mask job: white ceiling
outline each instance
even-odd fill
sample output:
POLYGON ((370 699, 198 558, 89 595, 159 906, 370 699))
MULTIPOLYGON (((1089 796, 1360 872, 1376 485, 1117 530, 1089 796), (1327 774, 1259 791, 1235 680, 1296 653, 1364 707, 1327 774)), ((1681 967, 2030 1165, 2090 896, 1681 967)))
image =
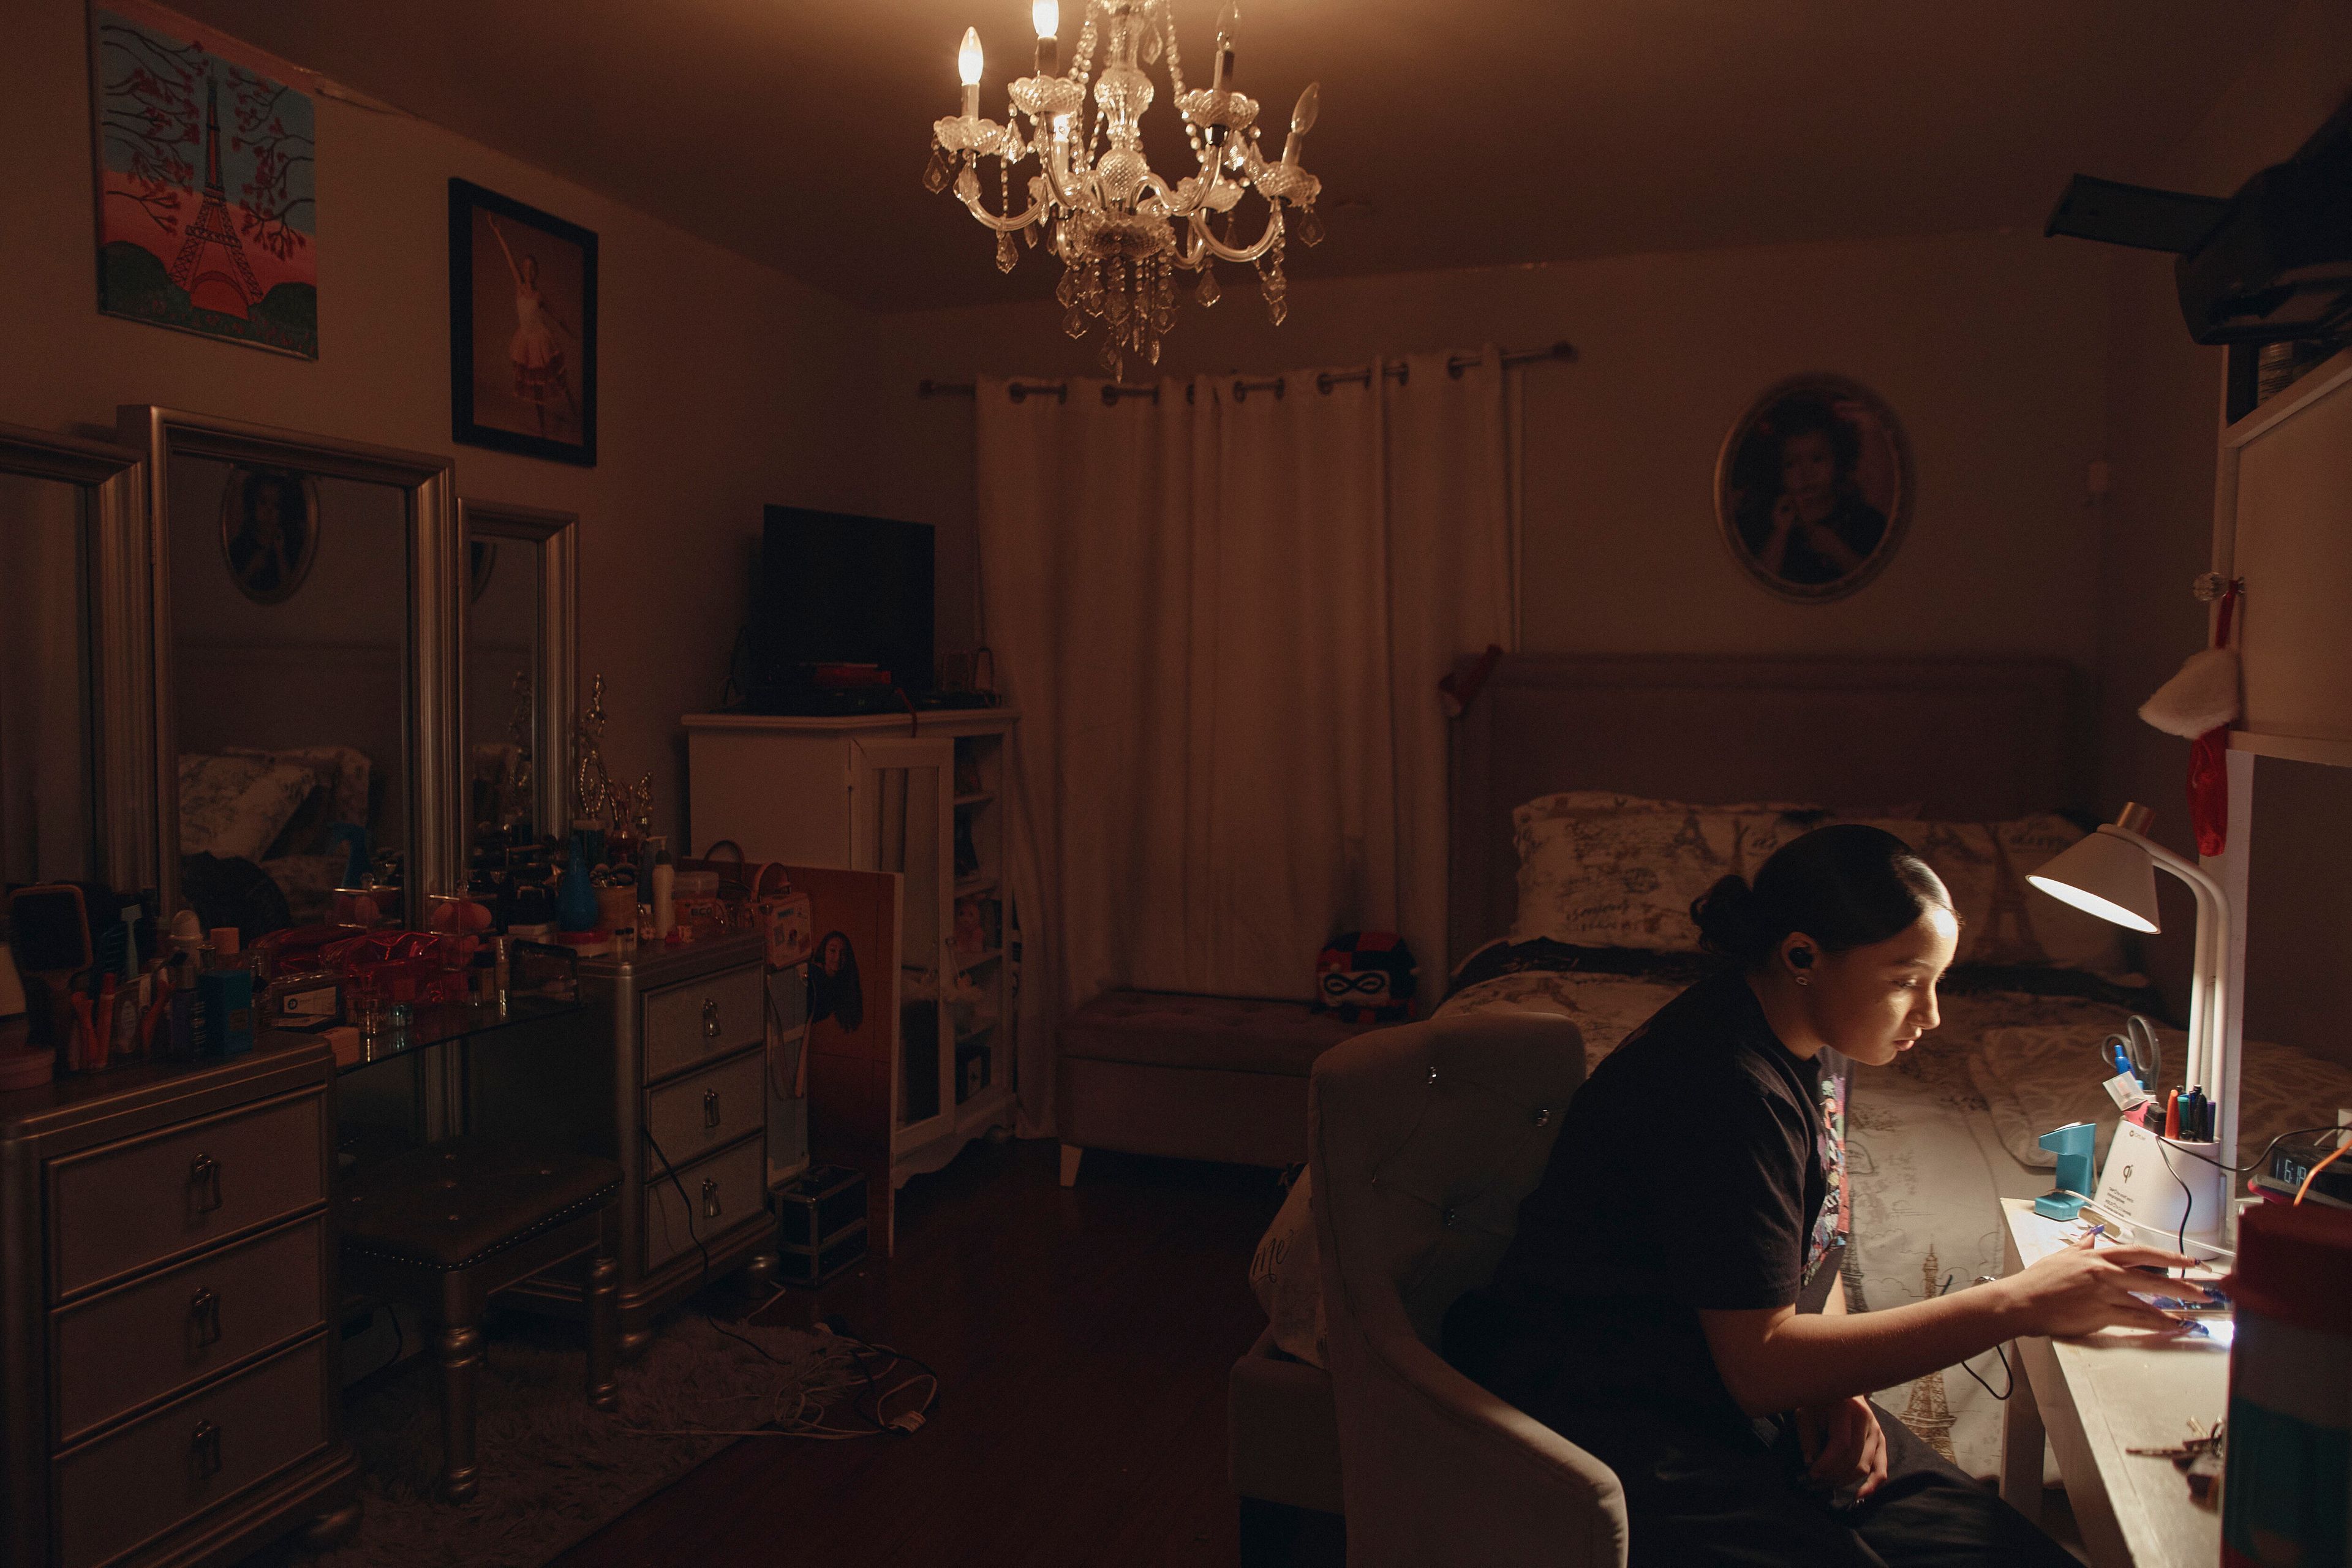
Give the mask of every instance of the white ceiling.
MULTIPOLYGON (((2073 171, 2131 176, 2192 128, 2286 9, 2290 0, 1244 0, 1236 79, 1276 124, 1308 79, 1321 79, 1323 110, 1306 163, 1323 177, 1330 240, 1291 259, 1296 276, 1367 273, 1777 242, 2039 225, 2073 171)), ((1007 279, 991 266, 992 237, 919 184, 932 118, 955 110, 954 49, 965 26, 977 23, 989 53, 984 111, 1003 113, 1003 83, 1029 62, 1028 0, 176 0, 179 7, 236 36, 871 309, 908 309, 987 302, 1042 293, 1053 270, 1032 257, 1007 279)), ((1216 0, 1174 0, 1186 59, 1205 65, 1216 0)), ((1152 148, 1164 165, 1181 146, 1163 123, 1152 148)))

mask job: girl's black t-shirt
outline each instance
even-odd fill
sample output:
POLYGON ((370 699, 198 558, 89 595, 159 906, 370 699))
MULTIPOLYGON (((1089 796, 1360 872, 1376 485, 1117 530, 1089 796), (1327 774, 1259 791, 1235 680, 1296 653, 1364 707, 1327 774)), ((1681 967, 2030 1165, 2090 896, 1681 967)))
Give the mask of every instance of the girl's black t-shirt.
POLYGON ((1641 1026, 1596 1069, 1570 1103, 1542 1180, 1522 1205, 1517 1232, 1489 1287, 1465 1296, 1446 1320, 1445 1353, 1466 1373, 1516 1404, 1541 1393, 1670 1402, 1696 1415, 1737 1416, 1698 1324, 1697 1310, 1818 1306, 1831 1281, 1838 1225, 1831 1175, 1836 1154, 1822 1111, 1822 1062, 1796 1057, 1777 1039, 1744 976, 1725 973, 1693 985, 1641 1026))

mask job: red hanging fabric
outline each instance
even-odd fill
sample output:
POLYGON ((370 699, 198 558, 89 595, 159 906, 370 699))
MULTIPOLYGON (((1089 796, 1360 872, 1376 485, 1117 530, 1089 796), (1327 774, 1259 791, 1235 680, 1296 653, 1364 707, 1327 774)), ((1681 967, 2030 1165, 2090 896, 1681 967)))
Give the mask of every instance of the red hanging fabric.
MULTIPOLYGON (((2228 752, 2228 726, 2219 726, 2199 736, 2193 742, 2188 778, 2189 805, 2200 856, 2220 856, 2226 848, 2229 804, 2226 758, 2228 752)), ((2212 647, 2226 647, 2230 645, 2238 584, 2233 582, 2223 588, 2212 647)))

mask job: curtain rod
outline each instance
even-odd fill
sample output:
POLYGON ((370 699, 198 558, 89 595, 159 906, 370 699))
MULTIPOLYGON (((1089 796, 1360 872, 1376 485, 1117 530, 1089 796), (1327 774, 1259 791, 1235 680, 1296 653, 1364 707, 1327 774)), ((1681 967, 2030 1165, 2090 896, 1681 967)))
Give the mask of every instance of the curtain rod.
MULTIPOLYGON (((1579 356, 1574 346, 1564 339, 1542 349, 1504 352, 1500 359, 1505 368, 1517 368, 1549 362, 1575 362, 1579 356)), ((1018 403, 1032 395, 1049 395, 1066 402, 1068 382, 1010 384, 1011 398, 1018 403)), ((1321 372, 1315 377, 1318 392, 1327 394, 1338 384, 1370 384, 1372 365, 1358 371, 1321 372)), ((926 378, 919 383, 918 396, 977 395, 973 382, 945 382, 926 378)), ((1157 384, 1135 385, 1108 383, 1100 389, 1104 403, 1108 406, 1126 397, 1151 397, 1156 403, 1159 390, 1157 384)), ((1283 376, 1255 380, 1235 377, 1234 396, 1238 402, 1253 391, 1271 391, 1279 399, 1286 389, 1283 376)), ((1447 362, 1449 373, 1455 377, 1479 363, 1481 355, 1452 355, 1447 362)), ((1382 375, 1404 384, 1409 367, 1402 361, 1391 363, 1378 361, 1382 375)), ((1187 400, 1192 399, 1192 384, 1186 384, 1187 400)))

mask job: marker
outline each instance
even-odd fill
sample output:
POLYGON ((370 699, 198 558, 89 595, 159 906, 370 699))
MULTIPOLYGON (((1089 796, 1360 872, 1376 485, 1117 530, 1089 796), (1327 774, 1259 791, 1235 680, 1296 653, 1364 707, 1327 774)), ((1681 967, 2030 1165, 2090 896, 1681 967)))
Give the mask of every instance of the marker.
POLYGON ((2179 1139, 2181 1125, 2179 1091, 2176 1089, 2168 1092, 2165 1114, 2163 1137, 2176 1141, 2179 1139))

